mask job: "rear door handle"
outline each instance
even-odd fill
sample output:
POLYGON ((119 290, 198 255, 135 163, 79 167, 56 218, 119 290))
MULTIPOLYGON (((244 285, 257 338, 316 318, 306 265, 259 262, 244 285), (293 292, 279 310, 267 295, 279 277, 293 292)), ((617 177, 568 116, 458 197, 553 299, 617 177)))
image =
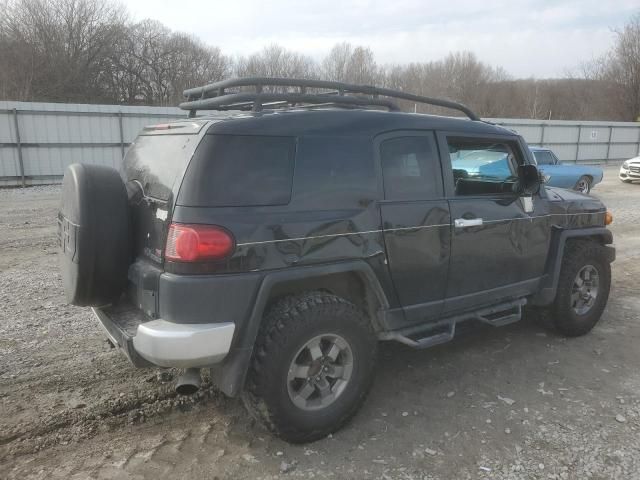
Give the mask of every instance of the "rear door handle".
POLYGON ((483 224, 483 218, 465 219, 459 218, 461 219, 456 219, 454 220, 454 224, 456 228, 462 228, 478 226, 482 226, 483 224))

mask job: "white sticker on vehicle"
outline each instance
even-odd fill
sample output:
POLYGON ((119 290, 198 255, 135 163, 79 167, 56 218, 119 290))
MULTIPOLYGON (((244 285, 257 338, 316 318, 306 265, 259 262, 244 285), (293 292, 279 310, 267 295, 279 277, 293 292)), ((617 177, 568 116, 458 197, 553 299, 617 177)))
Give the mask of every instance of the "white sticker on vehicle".
POLYGON ((161 220, 164 221, 166 220, 168 215, 168 211, 167 210, 159 209, 159 207, 156 211, 156 218, 161 220))

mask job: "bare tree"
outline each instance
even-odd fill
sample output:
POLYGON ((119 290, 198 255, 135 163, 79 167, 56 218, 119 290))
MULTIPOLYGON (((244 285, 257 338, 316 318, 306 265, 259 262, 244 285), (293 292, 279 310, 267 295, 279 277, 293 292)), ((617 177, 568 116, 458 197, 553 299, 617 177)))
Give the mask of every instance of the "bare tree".
MULTIPOLYGON (((130 21, 124 8, 111 0, 0 0, 0 66, 0 98, 18 100, 108 102, 131 104, 174 105, 181 101, 183 89, 223 79, 231 75, 312 78, 321 78, 359 84, 375 84, 427 96, 449 98, 466 104, 482 116, 568 119, 635 120, 640 113, 640 13, 631 18, 628 24, 617 33, 616 44, 606 56, 584 65, 582 75, 559 79, 511 79, 503 69, 483 63, 472 52, 454 52, 439 60, 401 65, 380 66, 370 48, 343 43, 334 45, 319 65, 310 57, 274 44, 234 62, 216 47, 210 46, 187 34, 175 32, 154 20, 130 21)), ((405 110, 429 113, 453 113, 447 110, 402 101, 401 105, 405 110)))
POLYGON ((375 61, 374 55, 370 48, 361 46, 353 47, 348 43, 341 43, 334 46, 322 63, 321 71, 323 78, 330 80, 359 84, 376 84, 381 78, 381 70, 375 61))
POLYGON ((257 76, 280 77, 313 78, 317 77, 317 67, 315 63, 311 58, 288 50, 283 47, 276 44, 273 44, 266 47, 260 52, 251 55, 247 57, 242 57, 237 60, 235 67, 235 74, 238 76, 257 76))
POLYGON ((100 97, 100 91, 97 84, 101 71, 105 68, 104 61, 116 39, 126 18, 124 10, 118 5, 97 0, 11 0, 4 5, 4 14, 0 19, 0 64, 11 70, 3 74, 4 89, 21 99, 44 98, 59 101, 71 101, 93 95, 100 97))
POLYGON ((601 86, 604 86, 609 98, 615 102, 617 113, 623 120, 636 121, 640 119, 640 12, 633 16, 621 30, 615 30, 616 36, 616 42, 613 48, 602 57, 592 62, 583 65, 583 74, 585 78, 600 82, 601 86))

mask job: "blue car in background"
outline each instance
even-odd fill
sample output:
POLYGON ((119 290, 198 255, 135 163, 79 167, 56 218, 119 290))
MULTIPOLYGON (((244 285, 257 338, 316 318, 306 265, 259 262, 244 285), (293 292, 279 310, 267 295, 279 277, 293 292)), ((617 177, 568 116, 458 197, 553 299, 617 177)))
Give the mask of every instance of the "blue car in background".
POLYGON ((571 189, 578 191, 584 194, 588 194, 593 186, 602 181, 603 175, 603 169, 594 166, 570 164, 562 164, 550 149, 538 147, 530 147, 539 169, 547 177, 546 184, 550 186, 571 189))

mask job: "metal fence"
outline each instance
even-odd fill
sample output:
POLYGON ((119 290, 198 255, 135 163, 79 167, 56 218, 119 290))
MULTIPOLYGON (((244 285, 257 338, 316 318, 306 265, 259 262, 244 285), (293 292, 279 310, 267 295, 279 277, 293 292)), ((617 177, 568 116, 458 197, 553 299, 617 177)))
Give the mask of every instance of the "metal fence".
POLYGON ((550 120, 491 119, 490 121, 514 130, 521 134, 530 146, 542 146, 552 149, 559 159, 565 162, 582 163, 617 163, 636 156, 640 153, 640 123, 634 122, 573 121, 550 120))
POLYGON ((491 121, 516 131, 523 136, 529 145, 547 147, 554 151, 557 157, 564 162, 583 163, 617 163, 636 156, 640 153, 640 123, 634 122, 603 122, 560 120, 521 120, 510 118, 496 118, 491 121))
POLYGON ((69 164, 81 162, 106 165, 118 168, 128 146, 144 126, 186 116, 186 112, 177 108, 70 104, 10 102, 0 102, 0 185, 30 185, 60 182, 65 169, 69 164))
MULTIPOLYGON (((59 182, 67 165, 78 162, 100 164, 118 168, 128 146, 144 126, 186 116, 186 112, 176 108, 42 103, 0 102, 0 186, 33 185, 59 182)), ((550 147, 561 160, 568 162, 593 163, 612 163, 636 156, 640 151, 640 123, 607 122, 549 121, 514 119, 488 119, 522 134, 530 145, 550 147)))

